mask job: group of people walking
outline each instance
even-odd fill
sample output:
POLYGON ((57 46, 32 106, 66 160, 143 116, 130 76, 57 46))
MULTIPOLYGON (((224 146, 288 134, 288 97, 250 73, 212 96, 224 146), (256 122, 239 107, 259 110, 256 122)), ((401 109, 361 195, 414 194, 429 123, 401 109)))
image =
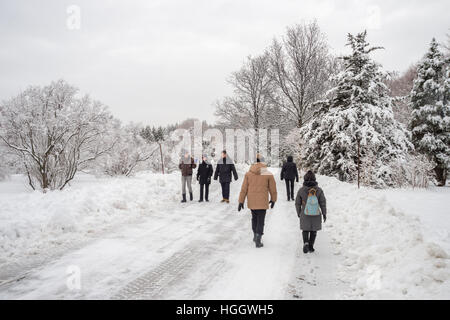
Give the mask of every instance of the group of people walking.
MULTIPOLYGON (((221 153, 221 158, 218 162, 214 174, 214 180, 219 180, 222 191, 222 198, 221 202, 229 203, 230 188, 230 184, 233 178, 238 181, 238 175, 234 164, 227 154, 226 149, 221 153)), ((211 183, 211 178, 213 175, 213 168, 206 155, 202 155, 202 161, 199 165, 197 172, 196 178, 200 186, 200 198, 198 202, 209 201, 209 186, 211 183)), ((193 201, 192 182, 193 169, 197 167, 193 157, 190 156, 189 152, 186 152, 179 165, 182 175, 182 203, 187 202, 186 197, 186 185, 189 191, 190 200, 193 201)))
MULTIPOLYGON (((287 201, 295 200, 295 209, 300 222, 300 229, 302 230, 303 248, 303 253, 314 252, 314 245, 318 231, 322 229, 322 219, 324 223, 327 217, 326 200, 323 190, 319 187, 314 173, 310 170, 305 174, 303 183, 294 200, 294 183, 299 181, 298 170, 292 156, 288 156, 282 168, 280 178, 286 182, 287 201)), ((245 200, 247 200, 247 207, 251 210, 252 220, 253 240, 257 249, 263 247, 262 238, 264 231, 266 213, 269 208, 274 208, 277 198, 277 192, 276 183, 273 175, 268 169, 261 156, 257 153, 256 161, 245 175, 242 184, 239 196, 238 212, 244 209, 245 200)), ((224 150, 214 172, 213 168, 206 155, 203 156, 197 171, 197 179, 200 185, 200 198, 199 202, 208 201, 210 183, 213 176, 215 180, 219 179, 222 190, 222 202, 229 203, 230 185, 232 178, 238 181, 238 175, 232 161, 224 150)), ((196 166, 194 159, 187 152, 179 165, 182 175, 182 202, 186 202, 186 184, 188 188, 191 202, 193 200, 192 185, 191 185, 193 170, 196 166)))

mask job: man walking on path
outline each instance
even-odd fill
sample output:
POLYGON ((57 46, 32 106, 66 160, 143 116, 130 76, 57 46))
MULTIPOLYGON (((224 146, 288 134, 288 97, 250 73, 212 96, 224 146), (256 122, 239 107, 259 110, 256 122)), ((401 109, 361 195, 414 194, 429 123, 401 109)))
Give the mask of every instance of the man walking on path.
POLYGON ((191 157, 189 152, 186 151, 183 158, 181 159, 179 164, 179 168, 181 171, 182 175, 181 179, 182 187, 182 203, 186 202, 186 183, 187 185, 189 190, 190 196, 190 201, 194 200, 193 199, 192 186, 192 179, 193 169, 196 168, 196 164, 194 162, 194 158, 191 157))
POLYGON ((249 170, 245 175, 242 185, 239 197, 239 202, 238 211, 244 208, 245 197, 247 200, 247 205, 250 210, 251 208, 252 220, 252 228, 254 235, 253 240, 257 248, 263 247, 263 243, 261 241, 264 230, 266 211, 269 207, 273 208, 277 199, 277 192, 275 179, 271 172, 268 171, 266 164, 262 163, 259 153, 257 156, 257 162, 251 166, 249 170), (270 202, 269 199, 269 193, 270 195, 270 202))
POLYGON ((221 158, 217 164, 214 176, 214 180, 217 180, 219 177, 219 182, 221 183, 222 193, 223 198, 221 202, 229 203, 230 185, 232 178, 232 174, 235 180, 238 180, 238 176, 236 171, 235 166, 232 161, 227 155, 226 149, 222 153, 221 158))
POLYGON ((199 202, 203 202, 204 198, 208 203, 209 190, 209 186, 211 182, 211 178, 213 173, 213 168, 211 164, 209 162, 206 155, 203 155, 202 159, 202 163, 200 163, 197 172, 197 181, 199 181, 200 187, 200 197, 199 202), (203 198, 203 193, 205 190, 205 197, 203 198))
POLYGON ((281 172, 281 180, 285 180, 286 185, 287 197, 287 201, 294 200, 294 178, 298 184, 299 180, 298 172, 296 164, 293 162, 293 158, 292 156, 288 156, 287 158, 287 162, 283 165, 281 172))

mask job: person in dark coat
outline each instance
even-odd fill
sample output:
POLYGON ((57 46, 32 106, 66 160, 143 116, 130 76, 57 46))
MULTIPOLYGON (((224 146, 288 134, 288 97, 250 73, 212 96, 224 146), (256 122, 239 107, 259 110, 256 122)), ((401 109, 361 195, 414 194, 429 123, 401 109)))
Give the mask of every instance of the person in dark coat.
POLYGON ((213 168, 211 164, 209 163, 206 155, 203 155, 202 159, 202 163, 199 164, 197 172, 197 181, 199 181, 200 187, 200 197, 199 202, 203 202, 203 196, 205 190, 205 196, 204 200, 208 202, 209 190, 209 186, 211 182, 211 178, 213 174, 213 168))
POLYGON ((315 175, 312 171, 308 171, 305 175, 303 185, 299 190, 296 197, 295 202, 296 211, 300 221, 300 227, 302 231, 303 241, 304 244, 303 249, 303 253, 314 252, 314 243, 317 235, 317 231, 321 230, 322 224, 322 217, 324 223, 327 217, 326 200, 323 190, 318 185, 315 175), (308 197, 314 195, 317 199, 317 204, 321 211, 316 215, 307 215, 305 211, 307 208, 308 197))
POLYGON ((186 202, 186 186, 187 184, 188 188, 190 194, 190 198, 191 202, 193 200, 192 185, 192 179, 193 169, 197 167, 194 161, 194 158, 191 157, 189 152, 185 152, 185 153, 184 157, 182 157, 179 164, 179 168, 181 171, 182 177, 181 181, 182 185, 182 201, 180 202, 186 202))
POLYGON ((235 166, 232 161, 227 155, 226 149, 221 153, 221 158, 218 163, 214 175, 214 180, 219 179, 220 184, 221 182, 222 194, 223 200, 222 198, 221 202, 229 203, 230 184, 232 180, 232 174, 235 180, 238 180, 238 176, 236 171, 235 166))
POLYGON ((285 180, 287 195, 287 201, 294 200, 294 178, 298 183, 299 179, 298 172, 296 164, 293 162, 293 158, 292 156, 288 156, 287 158, 287 162, 283 165, 281 172, 281 180, 285 180))

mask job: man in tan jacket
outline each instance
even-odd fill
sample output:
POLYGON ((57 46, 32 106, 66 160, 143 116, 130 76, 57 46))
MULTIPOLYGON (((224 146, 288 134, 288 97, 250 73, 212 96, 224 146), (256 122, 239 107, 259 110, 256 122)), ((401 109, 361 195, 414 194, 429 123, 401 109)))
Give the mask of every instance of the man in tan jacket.
POLYGON ((273 175, 267 168, 266 164, 263 163, 259 154, 257 156, 257 163, 253 164, 245 175, 240 192, 238 211, 240 211, 244 206, 245 198, 247 198, 247 205, 252 214, 252 227, 254 235, 253 241, 254 241, 257 248, 264 246, 261 240, 263 234, 266 211, 269 207, 273 208, 275 203, 277 200, 277 194, 276 183, 273 175), (269 199, 269 193, 270 195, 270 202, 269 199))

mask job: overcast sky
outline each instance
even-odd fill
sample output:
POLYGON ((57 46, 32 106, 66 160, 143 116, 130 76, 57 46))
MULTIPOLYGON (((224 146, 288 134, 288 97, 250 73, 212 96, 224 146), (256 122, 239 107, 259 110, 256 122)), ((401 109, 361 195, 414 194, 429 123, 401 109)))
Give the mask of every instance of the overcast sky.
POLYGON ((424 54, 432 37, 445 42, 445 35, 450 32, 450 0, 417 0, 389 1, 337 0, 322 1, 314 0, 238 0, 234 1, 208 0, 77 1, 45 0, 40 1, 18 0, 0 0, 0 101, 9 98, 30 85, 44 85, 61 78, 77 86, 82 93, 86 93, 108 105, 115 116, 122 120, 154 125, 173 123, 192 116, 211 122, 215 121, 213 102, 231 92, 226 80, 231 72, 238 69, 246 56, 260 54, 270 43, 272 38, 281 36, 288 25, 316 19, 328 38, 331 47, 335 53, 345 53, 346 34, 368 30, 368 38, 372 45, 383 45, 386 49, 373 55, 388 70, 404 70, 424 54), (80 8, 80 25, 77 19, 77 8, 80 8))

